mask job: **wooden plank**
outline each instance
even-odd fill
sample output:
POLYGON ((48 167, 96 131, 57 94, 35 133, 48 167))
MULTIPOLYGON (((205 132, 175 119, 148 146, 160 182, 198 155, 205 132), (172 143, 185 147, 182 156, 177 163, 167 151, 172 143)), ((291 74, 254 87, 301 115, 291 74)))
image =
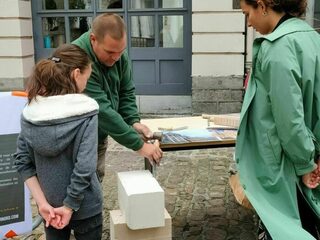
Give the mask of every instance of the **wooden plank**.
POLYGON ((189 129, 204 129, 208 127, 208 120, 201 117, 201 116, 198 116, 194 117, 183 117, 167 118, 147 119, 142 119, 141 122, 142 123, 146 125, 154 132, 160 131, 159 128, 170 128, 175 129, 188 126, 186 127, 189 129))

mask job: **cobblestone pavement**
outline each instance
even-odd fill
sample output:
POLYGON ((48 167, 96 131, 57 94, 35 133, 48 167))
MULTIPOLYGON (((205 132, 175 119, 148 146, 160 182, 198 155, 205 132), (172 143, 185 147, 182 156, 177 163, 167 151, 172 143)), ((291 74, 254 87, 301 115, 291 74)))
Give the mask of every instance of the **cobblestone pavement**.
MULTIPOLYGON (((172 218, 173 240, 256 240, 256 218, 253 212, 242 207, 237 204, 228 185, 228 171, 232 162, 232 156, 234 148, 207 149, 186 151, 165 152, 161 165, 156 172, 156 179, 165 191, 165 206, 172 218)), ((138 170, 144 169, 144 160, 134 152, 123 147, 111 140, 109 144, 106 166, 106 175, 103 183, 104 199, 104 221, 103 240, 109 239, 109 211, 119 209, 117 197, 117 182, 116 173, 121 171, 138 170)), ((43 239, 41 225, 28 240, 33 239, 43 239)))
MULTIPOLYGON (((185 151, 165 152, 161 165, 156 172, 156 178, 165 191, 165 205, 172 218, 173 234, 173 240, 252 240, 256 239, 255 217, 252 211, 246 209, 240 206, 236 203, 228 184, 228 171, 233 161, 232 156, 234 148, 223 148, 219 149, 208 149, 185 151)), ((116 172, 132 170, 139 170, 144 169, 144 160, 134 152, 126 149, 111 141, 107 157, 106 176, 103 184, 105 200, 105 206, 104 239, 108 239, 109 235, 109 221, 108 210, 118 209, 117 192, 116 172)))

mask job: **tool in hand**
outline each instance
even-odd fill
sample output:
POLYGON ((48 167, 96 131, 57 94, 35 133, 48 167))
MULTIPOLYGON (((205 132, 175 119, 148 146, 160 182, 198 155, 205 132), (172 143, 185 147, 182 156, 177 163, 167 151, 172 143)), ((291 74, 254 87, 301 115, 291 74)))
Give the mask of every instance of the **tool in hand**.
MULTIPOLYGON (((152 138, 151 136, 148 140, 149 143, 154 143, 157 139, 160 143, 163 137, 163 133, 161 132, 153 132, 152 138)), ((150 169, 152 174, 154 175, 152 176, 156 176, 156 169, 157 165, 156 162, 152 161, 152 163, 147 159, 144 161, 148 161, 150 164, 151 165, 151 169, 150 169)))

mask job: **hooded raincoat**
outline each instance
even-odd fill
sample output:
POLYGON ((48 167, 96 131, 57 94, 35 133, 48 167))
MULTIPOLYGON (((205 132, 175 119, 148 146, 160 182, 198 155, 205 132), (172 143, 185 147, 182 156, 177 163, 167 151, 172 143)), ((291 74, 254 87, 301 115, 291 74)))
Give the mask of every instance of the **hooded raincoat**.
POLYGON ((235 158, 240 175, 240 180, 247 196, 274 240, 302 240, 315 239, 301 227, 297 198, 297 188, 302 191, 315 212, 320 216, 320 202, 319 187, 313 190, 308 189, 300 182, 302 175, 312 171, 315 166, 315 159, 319 152, 319 148, 317 143, 320 139, 320 35, 303 20, 292 18, 283 23, 270 34, 255 40, 253 48, 253 67, 242 107, 240 125, 237 138, 235 158))
POLYGON ((72 216, 72 220, 78 220, 88 218, 96 215, 102 212, 102 204, 103 200, 101 187, 96 172, 97 150, 98 105, 93 99, 81 94, 69 94, 63 95, 44 97, 39 96, 24 108, 21 120, 21 131, 18 138, 17 145, 17 151, 15 155, 15 162, 18 171, 24 180, 36 175, 42 190, 49 204, 54 207, 67 206, 75 211, 72 216))

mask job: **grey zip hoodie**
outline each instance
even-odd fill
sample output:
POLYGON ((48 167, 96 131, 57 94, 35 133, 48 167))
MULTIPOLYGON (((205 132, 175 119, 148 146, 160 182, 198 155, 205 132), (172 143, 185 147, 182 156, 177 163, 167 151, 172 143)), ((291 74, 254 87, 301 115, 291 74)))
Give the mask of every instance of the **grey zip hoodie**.
POLYGON ((92 99, 82 94, 69 94, 63 95, 44 97, 39 96, 24 108, 21 120, 21 131, 17 141, 17 151, 15 155, 15 162, 18 171, 24 180, 36 175, 38 180, 48 202, 54 207, 59 207, 63 205, 72 208, 75 212, 73 213, 72 220, 84 219, 96 215, 102 211, 102 195, 101 186, 98 180, 96 172, 97 150, 97 122, 98 104, 92 99))

